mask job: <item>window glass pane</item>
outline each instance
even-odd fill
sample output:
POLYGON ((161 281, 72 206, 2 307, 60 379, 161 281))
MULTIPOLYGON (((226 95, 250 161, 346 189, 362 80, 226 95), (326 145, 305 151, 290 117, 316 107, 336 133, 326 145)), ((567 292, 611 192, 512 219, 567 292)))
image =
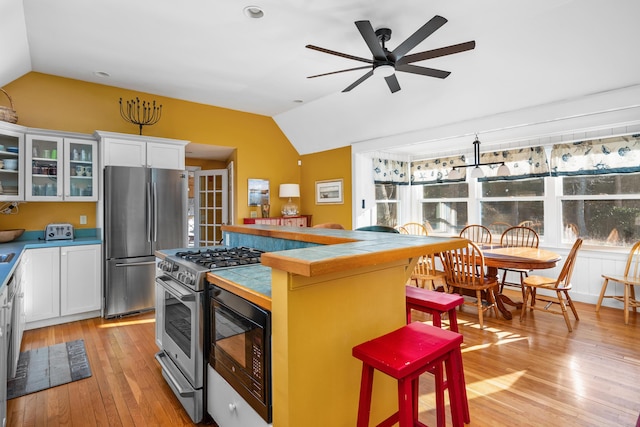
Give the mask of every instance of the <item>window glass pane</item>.
POLYGON ((422 217, 424 221, 428 221, 434 231, 455 235, 459 234, 460 230, 467 224, 467 202, 455 202, 436 201, 432 202, 422 202, 422 217))
POLYGON ((375 196, 376 200, 397 200, 397 184, 375 184, 375 196))
POLYGON ((544 205, 542 201, 508 200, 510 201, 490 202, 484 201, 480 203, 481 209, 481 224, 482 224, 492 229, 491 223, 507 223, 511 225, 525 225, 531 227, 541 236, 544 234, 543 222, 544 216, 544 205))
POLYGON ((482 197, 525 197, 544 196, 544 178, 534 178, 536 179, 516 180, 492 181, 482 183, 482 197))
POLYGON ((376 219, 376 225, 383 225, 391 227, 395 227, 397 224, 397 203, 377 203, 376 206, 377 210, 376 219))
POLYGON ((640 174, 622 174, 618 175, 599 175, 581 176, 563 177, 563 195, 604 195, 627 194, 636 194, 640 193, 640 174))
POLYGON ((468 185, 465 181, 460 183, 438 184, 432 185, 423 185, 423 198, 427 199, 444 198, 465 198, 469 196, 468 185))
POLYGON ((635 241, 640 240, 640 200, 563 200, 562 204, 563 226, 563 241, 572 242, 577 237, 583 238, 586 244, 621 246, 631 246, 635 241))

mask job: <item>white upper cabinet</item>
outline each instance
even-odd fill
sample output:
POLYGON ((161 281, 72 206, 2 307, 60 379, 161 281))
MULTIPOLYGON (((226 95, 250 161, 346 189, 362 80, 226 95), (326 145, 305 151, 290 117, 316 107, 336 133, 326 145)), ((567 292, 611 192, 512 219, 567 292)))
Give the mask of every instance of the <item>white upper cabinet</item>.
POLYGON ((189 141, 151 137, 96 131, 96 135, 100 138, 103 166, 140 166, 154 168, 185 170, 185 147, 189 141))
POLYGON ((26 201, 97 201, 97 141, 86 139, 68 138, 54 135, 36 134, 26 134, 26 141, 26 201))

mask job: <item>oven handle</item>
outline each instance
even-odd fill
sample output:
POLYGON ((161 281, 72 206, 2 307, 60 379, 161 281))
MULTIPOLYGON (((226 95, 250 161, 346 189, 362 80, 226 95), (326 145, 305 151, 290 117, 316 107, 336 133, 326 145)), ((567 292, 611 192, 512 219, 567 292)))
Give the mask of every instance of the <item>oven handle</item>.
POLYGON ((183 301, 195 301, 195 294, 192 292, 185 291, 176 286, 172 285, 171 283, 160 278, 156 278, 156 282, 160 285, 169 293, 178 300, 183 301))
POLYGON ((163 372, 165 373, 180 395, 184 397, 191 397, 194 395, 194 391, 190 389, 183 388, 177 379, 172 373, 169 367, 165 362, 164 358, 169 357, 165 353, 161 351, 155 355, 155 359, 158 361, 161 366, 163 372))

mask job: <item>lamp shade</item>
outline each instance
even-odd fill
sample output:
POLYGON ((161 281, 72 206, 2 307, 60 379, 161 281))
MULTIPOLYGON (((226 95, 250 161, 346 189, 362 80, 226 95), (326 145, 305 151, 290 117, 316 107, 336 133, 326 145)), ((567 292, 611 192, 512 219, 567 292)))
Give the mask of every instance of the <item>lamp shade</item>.
POLYGON ((282 198, 300 197, 300 192, 299 185, 297 184, 280 184, 279 191, 279 197, 282 198))

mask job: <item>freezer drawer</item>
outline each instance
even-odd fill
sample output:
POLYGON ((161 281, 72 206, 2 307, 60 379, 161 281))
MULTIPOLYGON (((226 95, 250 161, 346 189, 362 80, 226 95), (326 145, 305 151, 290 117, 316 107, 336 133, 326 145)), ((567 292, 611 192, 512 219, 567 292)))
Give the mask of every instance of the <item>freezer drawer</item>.
POLYGON ((105 304, 104 317, 111 317, 153 309, 155 305, 155 256, 120 259, 111 259, 106 261, 105 272, 105 304))

